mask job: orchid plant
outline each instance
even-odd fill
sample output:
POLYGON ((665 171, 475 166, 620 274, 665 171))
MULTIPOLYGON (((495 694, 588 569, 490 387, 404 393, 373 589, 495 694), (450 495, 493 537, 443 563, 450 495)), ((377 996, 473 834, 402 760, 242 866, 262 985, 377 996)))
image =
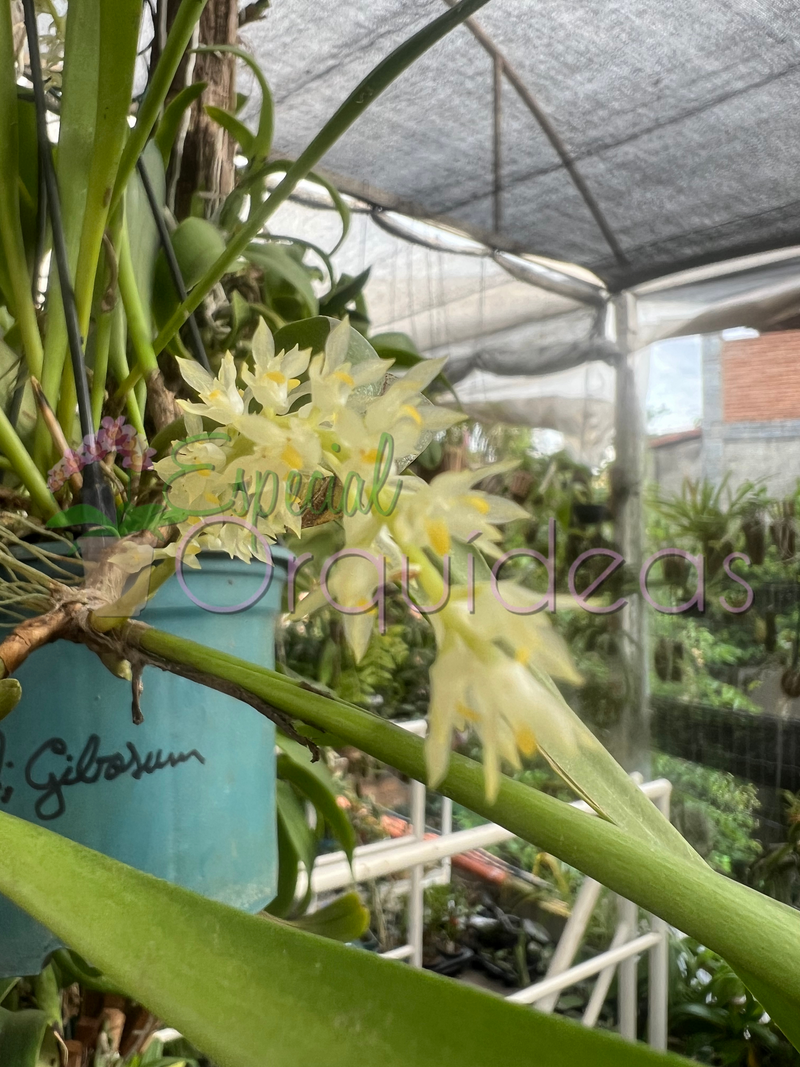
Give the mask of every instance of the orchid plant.
MULTIPOLYGON (((253 336, 251 364, 241 371, 242 389, 232 355, 225 354, 216 378, 192 361, 179 360, 182 376, 200 397, 199 402, 180 401, 188 437, 155 465, 171 512, 185 515, 177 524, 186 559, 201 548, 224 551, 243 560, 264 559, 266 544, 288 532, 301 536, 304 516, 313 505, 316 485, 326 487, 328 521, 337 514, 344 530, 344 544, 326 585, 301 602, 304 614, 332 602, 343 614, 343 626, 357 662, 364 655, 374 627, 381 625, 378 592, 389 580, 401 580, 405 595, 432 620, 439 653, 432 670, 432 695, 427 745, 430 784, 437 785, 446 774, 453 732, 475 727, 483 743, 487 794, 492 799, 498 790, 501 758, 519 770, 519 754, 533 755, 539 722, 558 714, 559 696, 544 672, 578 683, 565 645, 542 614, 534 614, 530 592, 512 581, 470 582, 452 580, 454 555, 500 540, 498 525, 527 516, 518 504, 475 487, 502 467, 439 474, 430 484, 403 469, 435 434, 464 417, 427 401, 422 392, 441 371, 445 360, 427 360, 386 384, 390 361, 373 358, 354 365, 348 358, 351 327, 346 319, 330 332, 323 352, 313 357, 310 349, 276 353, 271 331, 261 322, 253 336), (248 519, 245 526, 220 521, 226 516, 248 519), (501 709, 495 702, 499 690, 509 694, 501 709), (203 432, 204 418, 219 428, 203 432), (214 525, 206 527, 202 516, 215 516, 214 525)), ((141 558, 142 548, 128 543, 114 559, 141 558)), ((175 556, 175 543, 158 554, 175 556)))
MULTIPOLYGON (((142 97, 133 104, 142 0, 69 0, 68 4, 7 0, 0 4, 0 470, 2 604, 14 621, 0 648, 0 719, 21 699, 16 668, 46 642, 64 639, 86 645, 123 678, 149 664, 233 694, 314 745, 333 737, 358 747, 547 850, 709 946, 729 962, 795 1045, 800 1049, 800 920, 796 912, 713 873, 698 857, 565 703, 551 678, 577 680, 566 650, 526 590, 488 568, 499 526, 522 515, 519 507, 480 489, 487 470, 442 474, 428 486, 407 471, 411 458, 458 416, 429 402, 423 392, 442 368, 436 360, 391 368, 348 322, 323 319, 327 341, 281 343, 289 320, 343 311, 359 288, 333 275, 323 308, 300 261, 267 232, 268 220, 341 135, 407 67, 488 1, 459 0, 376 65, 295 161, 271 160, 272 103, 261 73, 262 107, 256 133, 217 109, 248 160, 240 183, 214 218, 181 221, 168 241, 174 253, 193 240, 192 268, 170 303, 154 283, 155 254, 142 249, 150 192, 162 210, 165 170, 185 110, 204 90, 190 84, 166 104, 206 0, 181 0, 142 97), (298 612, 336 603, 355 654, 360 656, 381 616, 382 586, 394 580, 434 628, 437 646, 427 742, 301 681, 146 626, 134 617, 138 604, 176 568, 209 548, 257 562, 286 531, 307 538, 320 521, 338 521, 344 530, 345 554, 324 564, 322 587, 296 605, 298 612), (32 553, 48 556, 37 537, 76 540, 70 510, 79 502, 124 535, 95 552, 84 581, 61 570, 47 577, 14 554, 24 536, 32 553), (594 818, 500 773, 536 748, 600 817, 594 818), (246 262, 275 282, 275 300, 244 302, 233 284, 246 262), (483 766, 450 751, 452 732, 474 727, 483 742, 483 766), (224 337, 231 354, 204 354, 189 316, 206 305, 209 337, 224 337), (179 409, 164 374, 177 366, 184 384, 179 409), (48 114, 57 115, 58 152, 51 153, 48 114), (222 286, 228 319, 214 317, 222 286)), ((633 1067, 673 1060, 313 936, 203 899, 0 812, 0 890, 156 1015, 165 1018, 223 1066, 372 1063, 452 1067, 535 1056, 544 1067, 574 1062, 633 1067)), ((0 1009, 0 1050, 14 1048, 14 1067, 54 1061, 49 1015, 0 1009)))

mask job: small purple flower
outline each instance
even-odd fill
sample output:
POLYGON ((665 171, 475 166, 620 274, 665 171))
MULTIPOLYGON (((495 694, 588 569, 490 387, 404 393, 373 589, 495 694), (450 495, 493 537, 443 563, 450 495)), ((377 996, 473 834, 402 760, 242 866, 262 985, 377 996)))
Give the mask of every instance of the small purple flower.
POLYGON ((109 416, 102 418, 97 437, 98 443, 106 454, 113 452, 125 453, 131 448, 136 438, 136 432, 134 428, 125 422, 124 416, 120 416, 115 419, 109 416))
POLYGON ((48 487, 54 492, 59 490, 73 474, 79 473, 83 466, 81 458, 76 452, 71 451, 59 460, 48 473, 48 487))
POLYGON ((156 456, 156 450, 152 448, 148 448, 142 451, 137 440, 136 440, 134 447, 125 452, 122 464, 124 468, 132 470, 137 473, 147 470, 153 469, 152 457, 156 456))
POLYGON ((87 435, 80 448, 79 456, 82 466, 86 466, 105 458, 108 452, 102 445, 98 438, 93 438, 87 435))

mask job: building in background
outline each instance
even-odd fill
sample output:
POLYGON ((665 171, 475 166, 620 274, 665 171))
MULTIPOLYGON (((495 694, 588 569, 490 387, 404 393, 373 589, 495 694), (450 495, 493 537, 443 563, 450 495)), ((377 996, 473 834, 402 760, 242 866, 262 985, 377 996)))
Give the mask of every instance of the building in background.
POLYGON ((718 485, 727 474, 732 488, 747 480, 765 485, 772 497, 793 496, 800 476, 800 329, 724 341, 720 335, 708 335, 701 338, 703 404, 702 427, 650 438, 650 475, 665 493, 679 492, 684 479, 706 479, 718 485))

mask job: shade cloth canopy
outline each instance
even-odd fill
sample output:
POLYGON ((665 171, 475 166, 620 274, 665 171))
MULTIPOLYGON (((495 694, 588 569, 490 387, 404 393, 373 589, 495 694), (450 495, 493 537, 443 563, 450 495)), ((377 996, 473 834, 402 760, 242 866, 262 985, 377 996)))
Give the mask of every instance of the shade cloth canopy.
MULTIPOLYGON (((381 96, 322 161, 341 187, 378 204, 420 217, 448 218, 494 247, 585 265, 615 291, 686 267, 800 242, 800 142, 795 129, 800 90, 800 45, 791 30, 795 6, 788 0, 680 0, 667 5, 646 0, 492 0, 470 21, 436 46, 381 96)), ((276 152, 295 157, 338 105, 380 58, 444 10, 446 0, 382 0, 345 4, 329 0, 279 0, 245 34, 267 75, 276 99, 276 152)))

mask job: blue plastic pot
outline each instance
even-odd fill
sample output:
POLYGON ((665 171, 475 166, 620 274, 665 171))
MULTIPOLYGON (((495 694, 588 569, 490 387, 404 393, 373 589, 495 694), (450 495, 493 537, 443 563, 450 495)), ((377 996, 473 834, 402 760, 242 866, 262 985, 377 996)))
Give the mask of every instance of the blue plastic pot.
MULTIPOLYGON (((18 672, 24 695, 18 707, 0 724, 0 809, 42 826, 149 873, 246 911, 258 912, 272 900, 278 887, 275 812, 275 732, 273 724, 242 702, 153 667, 144 669, 141 726, 132 723, 130 684, 116 678, 83 646, 58 641, 34 653, 18 672)), ((272 579, 264 596, 244 611, 217 614, 194 603, 174 578, 161 588, 141 616, 148 624, 266 667, 274 666, 274 622, 280 606, 288 554, 275 548, 272 579)), ((0 896, 0 977, 37 974, 61 942, 4 897, 0 896)), ((223 554, 203 553, 201 571, 183 571, 191 595, 210 606, 231 607, 253 598, 266 575, 263 564, 246 565, 223 554)))

